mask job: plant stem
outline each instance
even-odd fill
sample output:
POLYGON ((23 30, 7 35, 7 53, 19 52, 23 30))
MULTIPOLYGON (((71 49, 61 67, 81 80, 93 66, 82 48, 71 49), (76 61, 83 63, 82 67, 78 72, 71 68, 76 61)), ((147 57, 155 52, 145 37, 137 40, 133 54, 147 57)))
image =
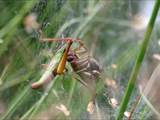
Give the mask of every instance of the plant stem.
POLYGON ((0 45, 0 56, 2 55, 5 50, 7 50, 7 48, 9 44, 12 40, 11 37, 12 39, 12 37, 15 33, 19 24, 21 23, 25 15, 38 1, 37 0, 34 0, 26 2, 24 6, 20 9, 19 14, 17 15, 13 18, 1 29, 0 30, 0 39, 1 39, 3 43, 4 44, 0 45))
POLYGON ((158 12, 160 4, 160 0, 156 0, 152 14, 150 20, 148 24, 147 29, 145 33, 143 41, 141 45, 140 50, 133 69, 129 80, 128 85, 126 90, 125 95, 123 98, 121 103, 119 112, 117 116, 116 120, 121 120, 123 116, 124 111, 126 110, 127 106, 128 103, 132 92, 135 85, 135 83, 139 70, 143 60, 144 56, 146 52, 147 47, 149 43, 149 41, 154 25, 158 12))

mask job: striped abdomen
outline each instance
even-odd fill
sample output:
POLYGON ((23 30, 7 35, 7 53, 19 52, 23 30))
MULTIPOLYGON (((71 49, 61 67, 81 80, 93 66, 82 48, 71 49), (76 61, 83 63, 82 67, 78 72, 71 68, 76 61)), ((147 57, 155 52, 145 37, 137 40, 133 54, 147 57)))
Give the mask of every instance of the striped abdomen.
POLYGON ((94 81, 99 77, 101 70, 100 65, 98 63, 95 59, 90 57, 86 49, 82 48, 83 49, 80 49, 76 51, 75 52, 75 53, 72 51, 68 53, 68 57, 67 59, 71 64, 72 67, 75 73, 76 72, 81 78, 81 79, 87 83, 91 83, 89 82, 94 81))

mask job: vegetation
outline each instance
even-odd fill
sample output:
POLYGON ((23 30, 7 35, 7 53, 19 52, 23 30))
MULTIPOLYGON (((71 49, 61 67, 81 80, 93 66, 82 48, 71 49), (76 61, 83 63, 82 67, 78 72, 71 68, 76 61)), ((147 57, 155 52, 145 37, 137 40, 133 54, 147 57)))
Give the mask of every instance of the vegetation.
POLYGON ((160 112, 153 102, 154 100, 159 98, 155 95, 151 97, 149 93, 146 94, 143 90, 145 86, 149 87, 153 90, 153 86, 146 85, 149 79, 155 84, 158 82, 151 75, 158 76, 158 68, 155 69, 159 62, 159 58, 160 44, 159 40, 160 34, 159 24, 156 20, 160 3, 160 0, 156 0, 155 2, 147 3, 146 1, 122 0, 120 1, 116 0, 112 1, 108 0, 53 0, 23 0, 19 1, 15 0, 4 0, 0 2, 1 17, 0 22, 0 120, 21 119, 21 120, 30 119, 102 119, 131 119, 157 119, 156 114, 160 112), (68 70, 62 75, 58 75, 50 82, 35 90, 30 87, 32 83, 39 80, 46 70, 42 68, 41 64, 48 63, 53 59, 59 61, 57 54, 58 49, 61 43, 44 43, 40 42, 40 34, 38 30, 39 28, 42 30, 45 37, 54 38, 69 37, 80 38, 88 49, 90 56, 97 59, 99 63, 103 68, 99 81, 97 84, 97 93, 95 105, 95 110, 93 114, 89 114, 86 110, 89 98, 88 89, 75 79, 75 74, 76 75, 69 64, 66 65, 68 70), (141 5, 151 4, 154 3, 155 5, 147 27, 145 26, 144 21, 146 19, 144 13, 140 14, 141 10, 141 5), (155 113, 148 103, 150 103, 157 113, 155 113), (152 75, 154 69, 157 73, 152 75), (30 16, 32 16, 29 22, 27 21, 30 16), (128 115, 133 112, 132 117, 128 115))

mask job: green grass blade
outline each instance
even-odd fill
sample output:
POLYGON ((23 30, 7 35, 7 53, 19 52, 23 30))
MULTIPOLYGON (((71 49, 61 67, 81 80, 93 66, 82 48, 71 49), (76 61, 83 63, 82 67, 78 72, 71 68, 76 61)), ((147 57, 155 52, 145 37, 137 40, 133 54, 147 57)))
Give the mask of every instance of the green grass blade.
MULTIPOLYGON (((32 110, 32 108, 31 109, 32 112, 29 118, 29 119, 33 119, 34 116, 37 112, 41 106, 42 104, 49 95, 51 91, 55 81, 57 78, 57 77, 53 79, 56 79, 52 81, 48 87, 47 85, 47 88, 45 92, 42 96, 38 102, 36 102, 35 106, 34 104, 35 107, 33 109, 35 110, 32 110)), ((23 117, 23 119, 24 119, 24 118, 23 117)))
POLYGON ((17 106, 21 104, 25 98, 29 95, 29 91, 30 87, 28 85, 20 94, 18 97, 18 98, 15 99, 15 100, 8 110, 3 116, 0 120, 4 120, 9 119, 12 114, 13 114, 17 107, 17 106))
POLYGON ((121 120, 123 116, 123 114, 126 109, 131 95, 134 87, 135 86, 135 82, 140 68, 145 54, 146 52, 147 47, 149 43, 150 38, 154 25, 158 12, 160 5, 160 0, 157 0, 155 3, 154 7, 150 20, 148 24, 147 29, 144 36, 143 42, 142 42, 140 50, 135 64, 129 80, 128 85, 126 90, 125 95, 123 98, 121 103, 119 112, 117 116, 116 120, 121 120))
POLYGON ((12 40, 11 38, 14 34, 15 33, 18 26, 21 22, 24 16, 35 4, 36 2, 37 4, 37 0, 34 0, 30 1, 26 2, 26 3, 22 8, 17 16, 16 16, 8 22, 5 26, 6 27, 3 27, 0 31, 0 38, 3 42, 0 46, 0 57, 2 53, 6 50, 8 45, 12 40))

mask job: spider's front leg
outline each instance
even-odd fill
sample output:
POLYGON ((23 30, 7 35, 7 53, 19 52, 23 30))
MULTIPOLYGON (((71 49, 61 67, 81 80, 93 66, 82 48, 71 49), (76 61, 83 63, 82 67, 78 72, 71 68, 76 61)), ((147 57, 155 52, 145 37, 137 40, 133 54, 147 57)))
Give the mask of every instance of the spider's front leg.
POLYGON ((74 38, 67 37, 65 38, 48 38, 44 37, 44 35, 42 31, 40 29, 39 31, 40 37, 39 38, 40 42, 78 42, 81 40, 74 38))

